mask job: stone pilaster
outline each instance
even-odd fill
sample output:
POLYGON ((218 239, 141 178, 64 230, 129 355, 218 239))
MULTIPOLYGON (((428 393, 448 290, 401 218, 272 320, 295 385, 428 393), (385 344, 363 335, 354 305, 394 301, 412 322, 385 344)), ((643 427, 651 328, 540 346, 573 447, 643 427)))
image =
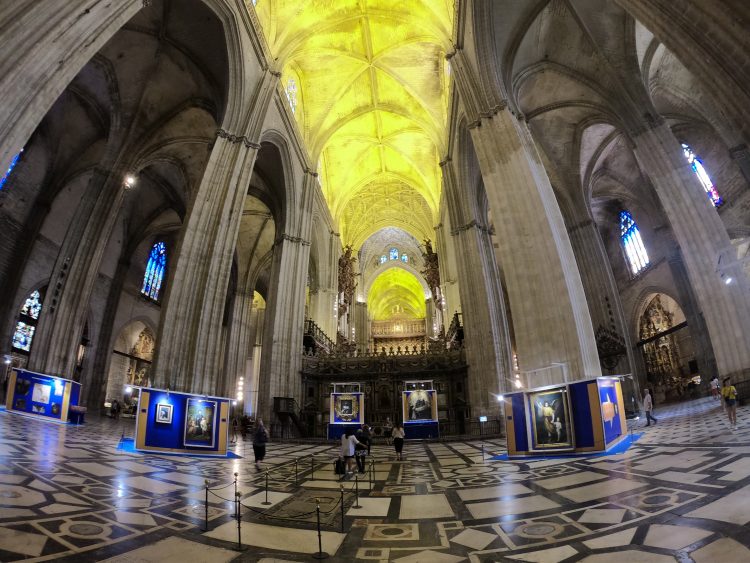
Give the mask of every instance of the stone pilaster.
POLYGON ((635 136, 634 152, 642 169, 651 179, 681 250, 684 265, 699 308, 703 314, 713 348, 719 373, 723 376, 734 374, 746 379, 750 370, 750 348, 747 344, 750 331, 750 283, 741 265, 736 263, 736 252, 732 246, 723 223, 683 155, 679 143, 665 123, 659 123, 635 136))
POLYGON ((238 382, 240 377, 244 377, 244 386, 248 386, 247 373, 247 361, 251 354, 250 345, 253 293, 237 292, 234 296, 227 339, 223 385, 217 387, 215 392, 228 396, 234 397, 238 382))
POLYGON ((302 398, 301 363, 305 290, 309 261, 313 189, 317 189, 314 173, 305 173, 303 181, 305 185, 295 188, 301 191, 300 197, 301 203, 300 216, 293 222, 294 228, 287 226, 294 234, 282 233, 275 242, 270 286, 272 290, 267 301, 264 330, 265 335, 261 363, 261 375, 259 385, 258 414, 270 422, 274 397, 291 397, 300 402, 302 398))

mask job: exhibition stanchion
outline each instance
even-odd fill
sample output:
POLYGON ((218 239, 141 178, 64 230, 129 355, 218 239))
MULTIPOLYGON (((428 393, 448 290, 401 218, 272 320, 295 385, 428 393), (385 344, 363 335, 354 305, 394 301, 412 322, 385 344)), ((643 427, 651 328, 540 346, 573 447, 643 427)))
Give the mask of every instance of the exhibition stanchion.
POLYGON ((359 475, 355 474, 355 502, 352 508, 357 509, 362 508, 359 504, 358 482, 358 476, 359 475))
POLYGON ((322 551, 322 538, 320 516, 320 505, 319 503, 320 499, 316 497, 316 505, 317 527, 317 531, 319 548, 318 552, 313 554, 313 558, 318 559, 324 559, 329 557, 329 554, 322 551))
POLYGON ((340 486, 340 494, 341 516, 341 533, 344 533, 344 519, 345 515, 344 496, 344 487, 342 483, 340 486))
POLYGON ((481 447, 482 457, 483 463, 485 460, 485 452, 484 445, 482 442, 481 447))
POLYGON ((204 531, 208 532, 208 495, 209 491, 208 484, 208 480, 204 480, 205 488, 205 518, 204 531))
POLYGON ((241 534, 241 516, 240 509, 241 511, 240 504, 240 492, 238 491, 235 493, 236 503, 237 532, 238 534, 237 540, 238 544, 238 550, 242 551, 241 534))
MULTIPOLYGON (((235 479, 234 482, 234 489, 235 497, 238 497, 238 474, 236 471, 234 474, 235 479)), ((236 507, 239 509, 239 506, 236 507)))
POLYGON ((269 475, 268 471, 266 471, 265 476, 265 501, 260 504, 267 506, 272 504, 268 499, 268 479, 269 475))
POLYGON ((311 480, 314 480, 314 473, 315 469, 314 464, 314 456, 311 456, 311 480))
POLYGON ((295 458, 295 485, 298 485, 298 458, 295 458))
POLYGON ((375 463, 373 458, 372 457, 370 461, 369 480, 369 487, 372 492, 373 485, 374 469, 374 463, 375 463))

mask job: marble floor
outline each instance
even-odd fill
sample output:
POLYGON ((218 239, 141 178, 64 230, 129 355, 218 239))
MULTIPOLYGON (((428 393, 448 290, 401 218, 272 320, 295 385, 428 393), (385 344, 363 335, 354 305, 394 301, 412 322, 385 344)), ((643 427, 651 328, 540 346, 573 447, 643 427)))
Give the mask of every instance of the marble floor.
POLYGON ((235 450, 243 459, 213 459, 129 454, 116 449, 120 436, 133 436, 132 420, 93 419, 81 427, 52 424, 0 411, 0 561, 102 561, 137 562, 310 561, 317 550, 316 502, 320 504, 322 528, 321 545, 331 561, 382 561, 438 563, 499 561, 615 563, 660 562, 732 563, 750 561, 750 407, 739 408, 737 431, 730 431, 718 402, 708 398, 657 409, 658 425, 634 430, 645 434, 626 453, 601 457, 519 461, 490 461, 490 457, 504 452, 501 440, 406 444, 406 461, 397 462, 386 444, 373 446, 372 485, 368 473, 362 480, 345 482, 343 510, 341 486, 332 470, 337 448, 324 444, 270 443, 267 458, 268 497, 264 488, 266 473, 253 468, 251 443, 240 443, 235 450), (241 502, 240 551, 235 507, 235 473, 241 502), (206 510, 204 482, 212 488, 206 510))

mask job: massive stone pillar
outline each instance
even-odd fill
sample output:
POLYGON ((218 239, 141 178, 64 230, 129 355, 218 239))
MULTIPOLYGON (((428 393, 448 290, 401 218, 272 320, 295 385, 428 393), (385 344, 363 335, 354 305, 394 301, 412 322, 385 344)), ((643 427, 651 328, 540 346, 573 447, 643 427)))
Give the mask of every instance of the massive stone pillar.
POLYGON ((256 84, 236 84, 247 97, 228 109, 224 128, 219 130, 203 177, 192 202, 181 232, 179 254, 171 267, 158 338, 159 344, 153 367, 154 385, 169 387, 175 390, 202 393, 214 393, 218 367, 221 363, 222 335, 221 326, 230 271, 246 195, 259 145, 257 140, 269 103, 276 91, 277 75, 266 69, 256 84))
POLYGON ((4 20, 0 21, 0 43, 3 47, 0 53, 0 121, 0 170, 6 170, 11 159, 24 145, 57 98, 83 67, 122 26, 144 7, 144 0, 51 0, 43 2, 32 0, 16 0, 3 7, 4 20))
POLYGON ((252 305, 250 325, 249 344, 250 342, 249 356, 246 361, 245 394, 244 412, 253 416, 257 413, 260 375, 260 367, 262 355, 263 337, 263 331, 265 316, 265 302, 259 300, 255 300, 252 305))
POLYGON ((358 301, 354 303, 355 315, 355 338, 357 345, 357 350, 360 352, 364 352, 369 349, 370 333, 370 325, 368 315, 367 303, 358 301))
POLYGON ((301 363, 305 291, 309 258, 313 190, 317 189, 315 176, 311 171, 304 174, 303 186, 295 189, 301 193, 301 206, 296 217, 285 226, 285 232, 278 237, 275 243, 269 296, 265 315, 264 338, 259 389, 258 414, 270 422, 274 397, 285 397, 294 398, 300 403, 302 398, 301 363))
POLYGON ((633 359, 634 349, 630 331, 628 330, 618 290, 607 254, 597 226, 589 217, 584 217, 579 221, 570 225, 568 229, 572 247, 577 261, 594 328, 597 345, 603 372, 615 375, 631 374, 637 378, 636 369, 633 359))
POLYGON ((685 268, 699 307, 703 314, 713 348, 718 370, 722 376, 733 375, 744 379, 750 377, 750 347, 747 342, 750 331, 750 283, 741 265, 736 260, 736 252, 731 243, 723 223, 682 153, 679 143, 665 123, 659 122, 634 136, 634 152, 643 171, 647 174, 655 188, 681 251, 685 268))
POLYGON ((517 356, 521 371, 534 373, 526 383, 532 387, 570 379, 593 377, 601 374, 592 324, 580 276, 568 235, 551 185, 525 122, 519 119, 506 107, 488 115, 469 125, 475 146, 499 244, 498 255, 503 269, 512 315, 517 356))
POLYGON ((458 286, 463 315, 466 357, 469 366, 468 377, 468 394, 472 412, 470 416, 494 415, 497 408, 494 395, 505 390, 512 371, 510 338, 500 282, 487 227, 478 221, 469 202, 472 198, 473 190, 468 186, 459 185, 451 160, 442 162, 444 185, 450 217, 451 234, 457 263, 458 286))
MULTIPOLYGON (((244 384, 243 388, 248 385, 247 361, 251 354, 250 345, 253 296, 253 292, 239 291, 234 296, 227 338, 225 363, 222 385, 216 388, 215 393, 221 393, 225 396, 234 396, 241 377, 244 384)), ((243 410, 246 405, 242 405, 243 410)))
POLYGON ((102 257, 106 247, 125 193, 124 178, 127 168, 121 164, 108 169, 101 166, 95 170, 64 239, 51 275, 43 313, 40 317, 35 334, 33 351, 29 360, 29 369, 43 373, 58 374, 69 378, 73 373, 77 351, 88 312, 88 305, 102 257))

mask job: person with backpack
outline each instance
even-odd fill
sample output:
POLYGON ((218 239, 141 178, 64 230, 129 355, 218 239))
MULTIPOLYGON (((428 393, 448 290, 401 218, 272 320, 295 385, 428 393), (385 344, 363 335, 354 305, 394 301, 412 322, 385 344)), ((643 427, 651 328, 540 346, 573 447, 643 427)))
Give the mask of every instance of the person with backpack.
POLYGON ((266 452, 266 445, 269 439, 267 431, 263 423, 262 419, 258 418, 256 430, 253 439, 253 448, 255 459, 255 466, 258 471, 262 469, 261 464, 264 459, 266 452))
POLYGON ((730 378, 725 378, 723 387, 722 388, 722 394, 726 407, 728 417, 732 431, 736 430, 737 391, 736 387, 731 384, 730 378))

